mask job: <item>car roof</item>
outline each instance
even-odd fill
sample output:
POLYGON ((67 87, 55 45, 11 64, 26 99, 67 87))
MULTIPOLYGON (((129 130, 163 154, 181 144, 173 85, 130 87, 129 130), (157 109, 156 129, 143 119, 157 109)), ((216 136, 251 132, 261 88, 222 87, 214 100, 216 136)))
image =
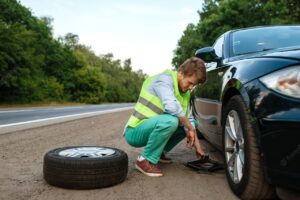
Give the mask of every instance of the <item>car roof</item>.
POLYGON ((258 29, 262 28, 277 27, 291 27, 296 26, 300 27, 300 25, 298 24, 288 24, 290 25, 286 24, 288 25, 268 25, 258 26, 250 27, 235 29, 228 31, 225 33, 229 33, 245 30, 258 29))

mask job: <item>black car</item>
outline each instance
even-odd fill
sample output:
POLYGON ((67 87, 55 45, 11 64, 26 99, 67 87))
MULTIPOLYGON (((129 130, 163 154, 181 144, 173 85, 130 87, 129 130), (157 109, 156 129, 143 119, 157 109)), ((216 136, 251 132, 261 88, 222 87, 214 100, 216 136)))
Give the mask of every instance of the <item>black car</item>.
POLYGON ((241 198, 254 199, 265 199, 274 196, 274 187, 291 189, 298 193, 300 186, 300 26, 291 25, 289 26, 271 26, 257 27, 228 31, 219 37, 212 47, 202 48, 196 51, 196 56, 204 60, 206 64, 208 78, 206 83, 198 86, 192 91, 191 100, 194 115, 199 123, 198 129, 205 138, 223 152, 226 169, 227 180, 233 192, 241 198))

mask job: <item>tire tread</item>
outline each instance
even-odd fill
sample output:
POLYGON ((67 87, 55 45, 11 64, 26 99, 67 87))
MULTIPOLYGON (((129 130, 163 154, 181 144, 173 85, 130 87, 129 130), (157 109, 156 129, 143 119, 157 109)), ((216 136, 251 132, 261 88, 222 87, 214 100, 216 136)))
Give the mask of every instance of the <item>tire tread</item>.
POLYGON ((128 157, 126 153, 121 150, 113 148, 116 153, 113 155, 108 157, 94 158, 70 158, 59 156, 58 152, 62 150, 71 147, 66 147, 62 148, 56 149, 50 151, 45 154, 43 167, 44 179, 51 185, 65 188, 74 189, 91 189, 111 186, 123 182, 126 178, 128 170, 128 157))
MULTIPOLYGON (((248 141, 249 146, 248 144, 247 148, 245 143, 245 154, 247 154, 249 165, 248 172, 246 172, 248 175, 247 181, 245 181, 244 185, 238 188, 233 185, 235 184, 229 181, 229 184, 235 194, 236 194, 242 199, 268 199, 273 198, 275 193, 273 186, 269 185, 265 177, 265 174, 263 168, 263 162, 260 153, 259 148, 256 141, 256 137, 254 133, 254 128, 250 121, 250 117, 246 109, 243 99, 238 95, 234 95, 230 100, 226 107, 225 112, 227 114, 231 108, 235 108, 240 109, 236 112, 240 112, 242 116, 240 116, 241 124, 243 120, 246 123, 245 130, 243 130, 244 134, 244 139, 248 141)), ((230 179, 230 175, 227 173, 227 179, 230 179)), ((244 174, 245 177, 245 171, 244 174)))

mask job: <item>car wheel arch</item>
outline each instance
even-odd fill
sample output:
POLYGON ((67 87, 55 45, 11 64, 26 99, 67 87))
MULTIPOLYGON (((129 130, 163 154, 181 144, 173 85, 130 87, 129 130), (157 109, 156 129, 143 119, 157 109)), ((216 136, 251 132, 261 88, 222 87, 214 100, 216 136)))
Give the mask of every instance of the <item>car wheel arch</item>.
POLYGON ((228 102, 229 102, 230 98, 231 98, 236 95, 241 95, 239 91, 234 87, 231 87, 230 89, 229 87, 223 95, 222 102, 221 123, 223 125, 225 115, 224 117, 224 111, 228 102))
MULTIPOLYGON (((224 112, 227 105, 229 101, 233 96, 238 95, 242 98, 245 105, 249 112, 251 112, 250 103, 249 97, 243 85, 234 84, 229 87, 227 87, 226 91, 224 92, 222 96, 223 97, 222 99, 221 118, 221 123, 222 127, 224 125, 225 117, 226 117, 224 112)), ((256 141, 260 150, 261 150, 260 142, 259 137, 260 139, 260 133, 258 130, 258 123, 253 113, 249 113, 252 118, 251 120, 253 124, 254 130, 254 132, 256 136, 256 141)), ((237 83, 240 81, 236 80, 235 83, 237 83)))
POLYGON ((222 112, 220 118, 221 116, 221 123, 223 122, 224 108, 225 110, 226 106, 230 99, 231 98, 236 95, 237 95, 241 96, 245 105, 248 110, 252 110, 250 108, 250 98, 246 91, 246 90, 243 83, 239 80, 234 78, 228 81, 222 92, 221 99, 222 104, 222 108, 221 110, 222 112))

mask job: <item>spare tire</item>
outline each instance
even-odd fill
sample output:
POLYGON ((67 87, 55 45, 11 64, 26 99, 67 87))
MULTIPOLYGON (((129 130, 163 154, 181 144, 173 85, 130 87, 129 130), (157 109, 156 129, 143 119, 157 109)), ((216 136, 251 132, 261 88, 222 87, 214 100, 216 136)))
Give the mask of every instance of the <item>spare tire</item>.
POLYGON ((50 151, 45 154, 43 168, 44 179, 51 185, 65 188, 76 189, 91 189, 111 186, 123 182, 126 178, 128 170, 128 157, 126 153, 121 150, 115 148, 99 146, 72 146, 68 147, 58 148, 50 151))

